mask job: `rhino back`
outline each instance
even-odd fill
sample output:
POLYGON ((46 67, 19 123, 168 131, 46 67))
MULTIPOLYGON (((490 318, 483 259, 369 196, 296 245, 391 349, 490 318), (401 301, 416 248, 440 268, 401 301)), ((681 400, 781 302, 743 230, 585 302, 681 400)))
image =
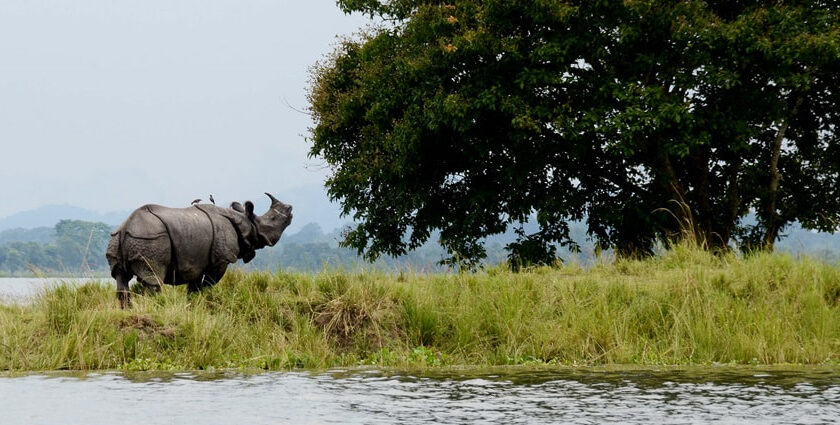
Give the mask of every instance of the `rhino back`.
POLYGON ((211 246, 214 236, 214 230, 210 220, 206 214, 197 208, 193 207, 187 208, 172 208, 157 206, 153 206, 148 209, 164 225, 174 251, 175 271, 180 280, 187 281, 198 279, 202 276, 209 263, 211 246))

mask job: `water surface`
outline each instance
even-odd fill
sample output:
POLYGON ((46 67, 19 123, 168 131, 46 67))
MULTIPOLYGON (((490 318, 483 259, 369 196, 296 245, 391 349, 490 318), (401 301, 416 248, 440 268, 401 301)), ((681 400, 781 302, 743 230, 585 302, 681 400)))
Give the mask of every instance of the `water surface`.
POLYGON ((311 423, 593 423, 616 422, 642 424, 665 423, 837 423, 840 419, 840 379, 835 369, 769 370, 703 368, 687 370, 614 371, 566 369, 556 370, 505 369, 476 372, 403 373, 372 370, 331 371, 319 373, 208 374, 204 373, 151 374, 37 375, 0 378, 0 410, 3 424, 110 424, 133 423, 164 424, 185 423, 218 424, 311 423))
POLYGON ((26 302, 36 295, 52 285, 64 283, 74 284, 80 284, 91 281, 99 282, 105 285, 106 279, 86 278, 46 278, 24 277, 18 277, 14 278, 0 278, 0 302, 7 303, 17 303, 26 302))

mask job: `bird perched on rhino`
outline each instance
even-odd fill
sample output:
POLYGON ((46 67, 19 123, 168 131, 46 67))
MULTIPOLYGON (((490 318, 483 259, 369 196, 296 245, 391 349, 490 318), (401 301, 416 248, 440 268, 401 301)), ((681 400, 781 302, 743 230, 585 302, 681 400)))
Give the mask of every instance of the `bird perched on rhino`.
POLYGON ((268 246, 274 246, 292 220, 292 206, 278 200, 267 192, 271 202, 268 212, 260 216, 254 215, 254 204, 247 200, 243 206, 235 202, 231 208, 202 204, 184 208, 171 208, 151 204, 142 206, 133 212, 111 236, 106 253, 112 276, 117 282, 117 296, 123 309, 130 305, 129 282, 136 275, 138 283, 155 292, 159 291, 163 283, 174 285, 185 284, 190 293, 216 284, 224 275, 228 266, 240 259, 247 263, 255 257, 255 251, 268 246))
POLYGON ((215 201, 213 195, 211 194, 210 193, 209 198, 210 202, 214 205, 215 205, 215 201))
POLYGON ((202 200, 203 199, 198 198, 196 199, 194 199, 191 203, 191 205, 195 205, 199 204, 202 200))

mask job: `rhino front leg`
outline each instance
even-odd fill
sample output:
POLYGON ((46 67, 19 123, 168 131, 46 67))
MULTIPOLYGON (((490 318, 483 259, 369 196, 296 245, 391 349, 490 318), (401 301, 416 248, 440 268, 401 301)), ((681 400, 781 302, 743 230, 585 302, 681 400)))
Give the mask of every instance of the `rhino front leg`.
POLYGON ((226 272, 228 265, 227 263, 223 263, 209 269, 205 275, 203 283, 204 287, 212 286, 218 283, 222 278, 226 272))
POLYGON ((135 292, 141 292, 141 293, 146 294, 157 294, 161 292, 161 286, 156 280, 151 283, 138 278, 138 283, 139 285, 135 286, 135 292), (140 286, 140 290, 138 291, 138 287, 140 286))
POLYGON ((133 263, 132 267, 135 272, 138 281, 143 287, 145 292, 154 293, 160 292, 163 283, 166 276, 166 265, 154 263, 144 259, 133 263))
POLYGON ((191 281, 187 283, 187 295, 191 295, 197 292, 202 289, 202 280, 197 280, 199 281, 191 281))
POLYGON ((197 281, 188 283, 188 293, 193 293, 216 284, 221 280, 225 273, 228 266, 227 262, 219 265, 208 268, 202 278, 197 281))

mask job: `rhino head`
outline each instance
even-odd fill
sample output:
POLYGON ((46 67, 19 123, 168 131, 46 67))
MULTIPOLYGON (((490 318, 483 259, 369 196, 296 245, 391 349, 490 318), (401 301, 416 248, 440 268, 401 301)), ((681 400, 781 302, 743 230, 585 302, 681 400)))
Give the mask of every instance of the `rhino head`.
POLYGON ((267 192, 266 194, 271 200, 271 204, 267 212, 259 217, 254 214, 254 205, 250 202, 245 202, 244 212, 253 223, 255 223, 257 231, 257 236, 262 246, 274 246, 280 238, 283 232, 292 221, 292 206, 283 203, 267 192))

